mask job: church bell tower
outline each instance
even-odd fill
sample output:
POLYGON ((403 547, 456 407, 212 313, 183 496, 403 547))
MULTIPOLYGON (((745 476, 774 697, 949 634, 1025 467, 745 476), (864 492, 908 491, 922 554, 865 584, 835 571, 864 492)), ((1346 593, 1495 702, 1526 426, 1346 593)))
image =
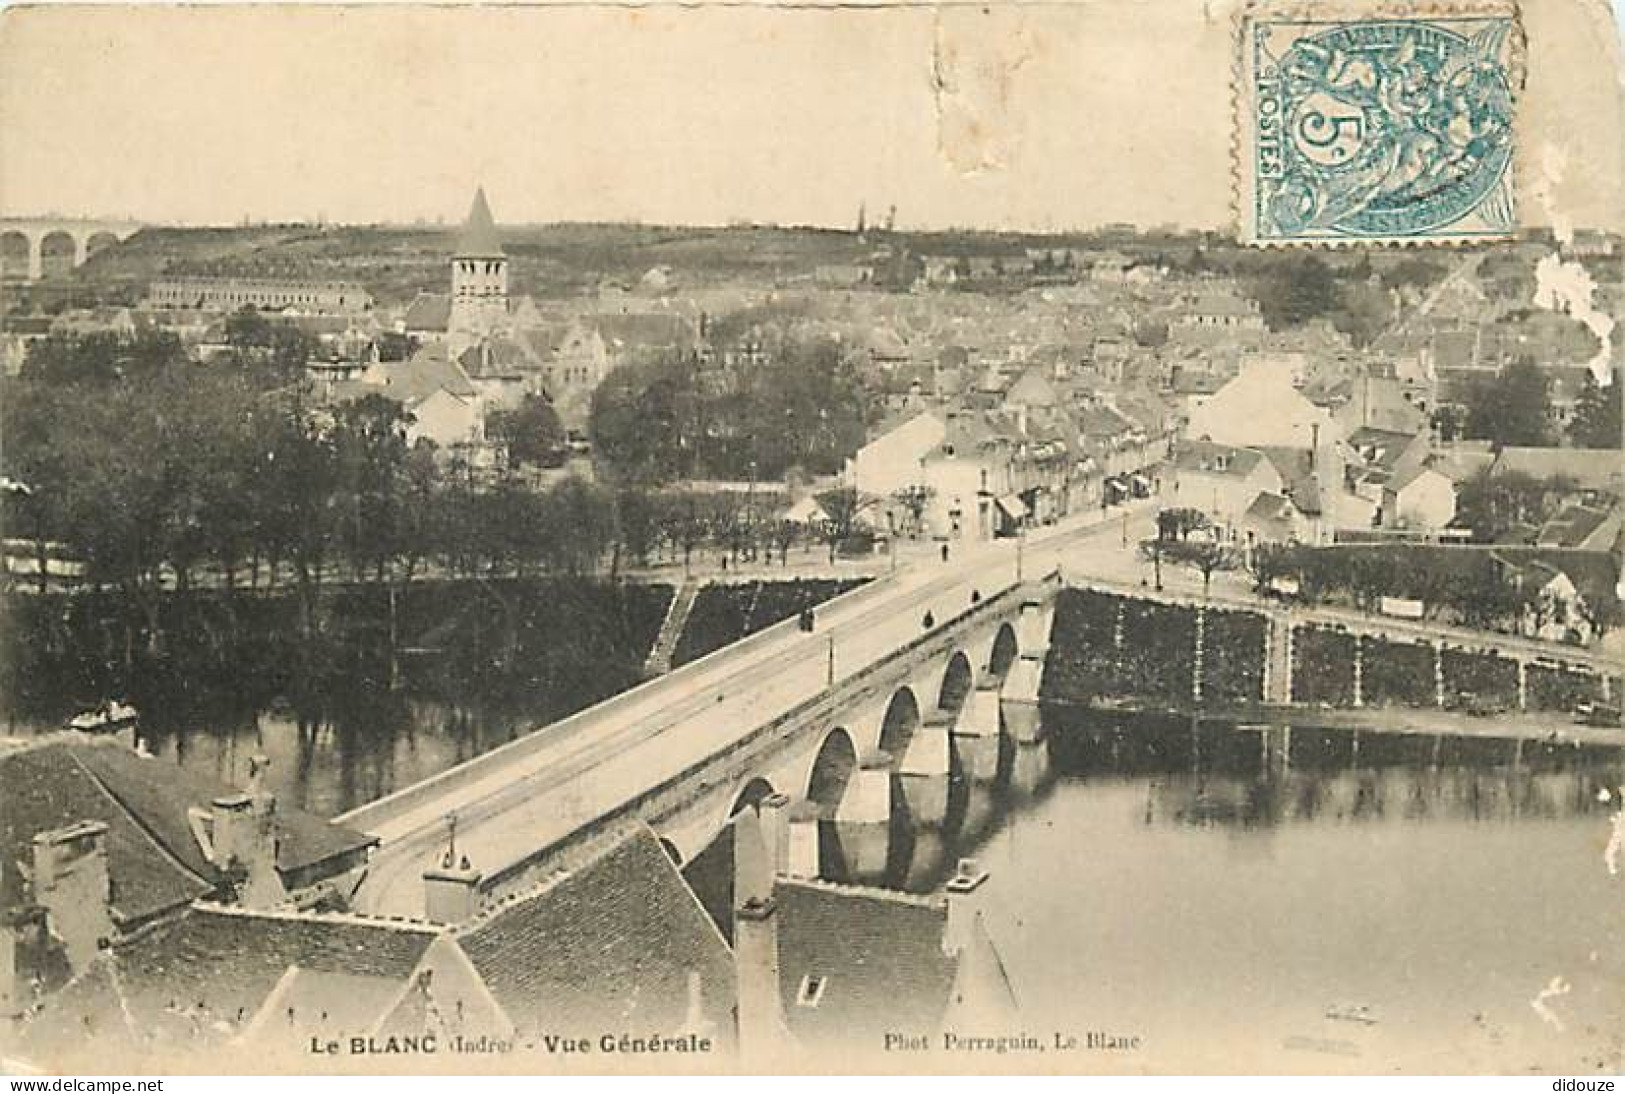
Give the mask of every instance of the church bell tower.
POLYGON ((479 187, 459 238, 452 264, 452 289, 448 331, 454 350, 473 344, 508 325, 508 267, 483 189, 479 187))

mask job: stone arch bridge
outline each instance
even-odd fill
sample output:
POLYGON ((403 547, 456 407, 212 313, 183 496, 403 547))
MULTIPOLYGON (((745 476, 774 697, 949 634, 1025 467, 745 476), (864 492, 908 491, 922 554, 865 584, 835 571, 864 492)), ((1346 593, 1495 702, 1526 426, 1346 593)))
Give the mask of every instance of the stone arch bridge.
POLYGON ((820 834, 829 824, 885 826, 903 809, 918 826, 942 822, 954 773, 992 779, 1002 741, 1036 739, 1040 683, 1060 580, 990 581, 988 571, 956 570, 931 580, 877 581, 822 606, 814 633, 799 633, 792 619, 468 763, 338 818, 384 840, 354 896, 358 909, 375 914, 422 915, 423 874, 434 870, 450 844, 473 862, 483 902, 497 902, 582 859, 635 823, 651 825, 676 861, 685 862, 709 845, 739 810, 755 806, 774 827, 793 873, 819 876, 820 834), (625 736, 611 730, 619 710, 627 718, 625 736), (595 743, 572 750, 567 742, 590 739, 595 743))
POLYGON ((48 277, 62 276, 81 266, 95 253, 129 238, 143 227, 138 222, 58 218, 0 218, 0 279, 11 281, 38 281, 48 277))

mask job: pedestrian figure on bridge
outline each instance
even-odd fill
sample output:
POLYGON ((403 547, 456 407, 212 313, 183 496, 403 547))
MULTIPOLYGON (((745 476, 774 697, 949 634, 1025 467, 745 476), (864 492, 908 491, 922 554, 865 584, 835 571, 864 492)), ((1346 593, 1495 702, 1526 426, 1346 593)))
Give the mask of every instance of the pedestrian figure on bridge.
POLYGON ((973 606, 979 603, 981 599, 981 595, 978 589, 973 589, 971 596, 971 603, 973 606))
POLYGON ((922 622, 924 630, 929 630, 934 627, 935 623, 933 614, 928 609, 923 618, 922 622))
POLYGON ((945 541, 941 546, 941 560, 946 563, 949 560, 950 552, 949 544, 945 541))

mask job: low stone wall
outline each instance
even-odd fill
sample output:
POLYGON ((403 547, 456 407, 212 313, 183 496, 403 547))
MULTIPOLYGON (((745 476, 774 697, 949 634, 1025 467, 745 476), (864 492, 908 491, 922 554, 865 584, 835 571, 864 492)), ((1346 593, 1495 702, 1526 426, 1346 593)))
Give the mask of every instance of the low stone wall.
POLYGON ((1202 701, 1257 701, 1261 696, 1266 623, 1261 614, 1164 603, 1087 589, 1065 589, 1058 595, 1042 694, 1050 702, 1085 702, 1100 696, 1125 696, 1182 706, 1196 698, 1198 615, 1204 614, 1200 659, 1202 701))
POLYGON ((699 592, 672 659, 673 667, 686 664, 782 620, 793 617, 804 608, 813 607, 864 584, 867 579, 789 579, 706 584, 699 592))

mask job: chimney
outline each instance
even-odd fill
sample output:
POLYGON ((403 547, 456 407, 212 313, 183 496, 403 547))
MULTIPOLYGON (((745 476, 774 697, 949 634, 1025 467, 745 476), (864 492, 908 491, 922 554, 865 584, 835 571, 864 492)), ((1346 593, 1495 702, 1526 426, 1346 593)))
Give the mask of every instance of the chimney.
POLYGON ((955 874, 944 886, 948 896, 948 912, 942 943, 944 954, 953 955, 962 953, 970 945, 983 902, 983 887, 991 875, 973 858, 963 858, 958 861, 955 874))
POLYGON ((457 924, 472 918, 479 910, 481 873, 473 868, 467 855, 458 855, 455 844, 457 816, 454 812, 448 816, 448 846, 438 866, 424 872, 425 902, 425 917, 434 923, 457 924))
POLYGON ((106 845, 107 824, 99 821, 84 821, 60 829, 38 833, 33 840, 33 889, 35 903, 45 908, 48 928, 63 944, 70 967, 75 975, 84 970, 116 932, 111 916, 111 892, 106 845))
POLYGON ((788 874, 791 800, 787 794, 775 793, 764 798, 758 805, 762 838, 770 856, 774 877, 788 874))
POLYGON ((1319 422, 1311 423, 1312 441, 1309 457, 1309 469, 1312 473, 1316 468, 1316 458, 1320 440, 1320 434, 1321 426, 1319 422))
POLYGON ((238 903, 248 908, 265 909, 282 902, 288 896, 276 867, 278 844, 274 796, 258 788, 258 774, 251 765, 251 791, 217 797, 212 801, 212 829, 209 849, 211 861, 233 882, 238 903))
POLYGON ((734 953, 736 979, 738 1036, 741 1065, 751 1072, 763 1068, 781 1054, 786 1046, 786 1029, 782 1011, 779 956, 777 949, 777 905, 772 896, 748 899, 735 907, 734 953))
POLYGON ((0 914, 0 1030, 4 1030, 6 1021, 19 1019, 34 1002, 37 994, 34 981, 40 970, 46 940, 46 911, 37 905, 14 908, 0 914))

